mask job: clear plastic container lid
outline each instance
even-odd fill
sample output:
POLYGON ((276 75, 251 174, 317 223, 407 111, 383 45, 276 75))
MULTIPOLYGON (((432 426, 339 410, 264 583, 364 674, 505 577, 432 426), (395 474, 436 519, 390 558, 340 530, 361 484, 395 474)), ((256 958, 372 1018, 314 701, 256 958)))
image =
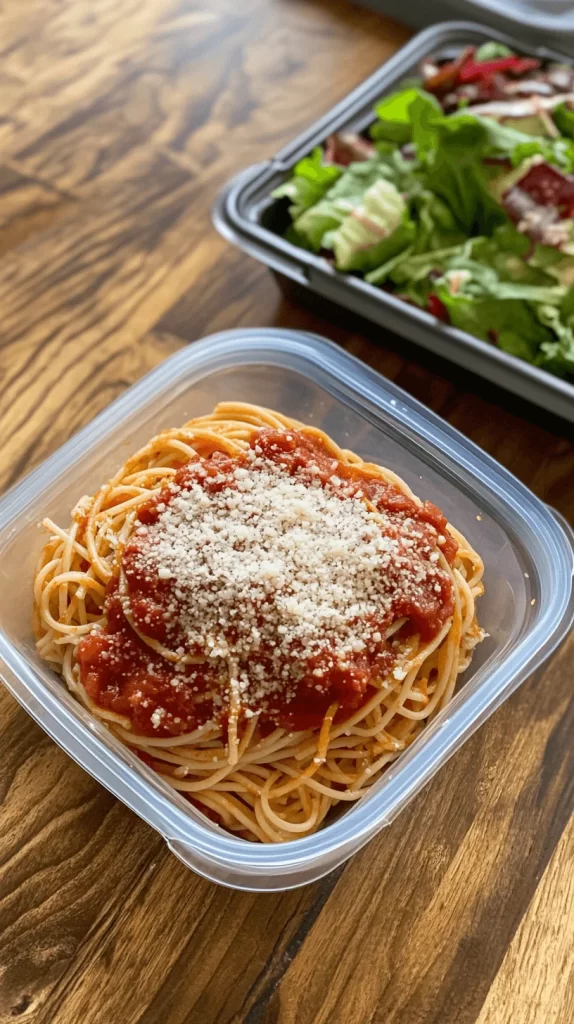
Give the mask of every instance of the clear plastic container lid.
POLYGON ((399 812, 465 740, 555 647, 571 625, 574 609, 572 578, 574 562, 572 536, 555 515, 504 468, 409 396, 330 343, 315 336, 286 330, 237 330, 213 336, 182 351, 151 372, 0 501, 0 672, 9 689, 32 716, 77 762, 164 836, 171 849, 190 867, 216 882, 253 891, 285 889, 316 880, 352 855, 399 812), (436 502, 483 556, 486 593, 479 602, 479 619, 489 636, 478 649, 451 702, 362 799, 314 835, 281 845, 256 845, 229 834, 203 816, 124 747, 69 694, 59 677, 37 656, 31 626, 31 594, 34 565, 43 540, 36 524, 46 515, 64 524, 79 496, 93 492, 137 448, 162 429, 207 412, 223 398, 264 404, 324 429, 344 446, 397 471, 420 496, 436 502))

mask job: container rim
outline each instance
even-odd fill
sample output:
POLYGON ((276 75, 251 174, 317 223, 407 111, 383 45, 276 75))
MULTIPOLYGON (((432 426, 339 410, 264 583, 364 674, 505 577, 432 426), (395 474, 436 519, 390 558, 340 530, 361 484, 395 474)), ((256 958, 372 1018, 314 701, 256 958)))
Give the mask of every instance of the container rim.
POLYGON ((332 394, 358 396, 364 408, 383 412, 409 435, 419 437, 429 451, 440 455, 459 469, 459 485, 464 487, 464 473, 469 473, 506 513, 521 520, 531 535, 539 539, 548 559, 561 568, 561 585, 550 588, 545 606, 527 637, 523 637, 505 660, 489 669, 488 683, 473 695, 472 715, 465 703, 443 713, 428 728, 434 730, 432 742, 418 749, 416 743, 398 763, 396 774, 382 776, 386 786, 356 804, 347 813, 314 835, 282 845, 257 846, 200 823, 167 798, 163 788, 144 765, 140 775, 130 768, 129 785, 118 782, 109 767, 125 773, 126 763, 76 717, 71 730, 62 722, 62 704, 51 694, 23 656, 12 646, 4 632, 0 632, 0 665, 8 677, 7 686, 31 714, 78 762, 124 801, 126 792, 132 798, 128 805, 162 834, 174 848, 186 846, 216 865, 254 871, 290 872, 352 844, 354 850, 391 818, 436 771, 439 754, 445 761, 469 735, 554 649, 566 633, 574 617, 574 544, 556 515, 505 468, 412 397, 331 342, 310 333, 273 328, 231 330, 212 335, 170 357, 136 383, 0 500, 0 547, 16 533, 15 522, 32 499, 45 489, 47 476, 52 487, 113 430, 127 425, 132 415, 169 382, 193 369, 197 375, 238 364, 293 366, 320 369, 333 381, 332 394), (76 730, 93 746, 83 758, 70 750, 64 734, 76 730), (412 771, 404 779, 407 758, 412 771))
POLYGON ((476 13, 486 18, 489 14, 512 20, 518 31, 525 27, 550 33, 554 32, 569 33, 574 32, 574 19, 572 15, 572 7, 569 0, 550 0, 550 5, 554 8, 547 14, 543 13, 544 0, 523 0, 518 11, 511 0, 467 0, 470 6, 474 6, 479 9, 476 13))

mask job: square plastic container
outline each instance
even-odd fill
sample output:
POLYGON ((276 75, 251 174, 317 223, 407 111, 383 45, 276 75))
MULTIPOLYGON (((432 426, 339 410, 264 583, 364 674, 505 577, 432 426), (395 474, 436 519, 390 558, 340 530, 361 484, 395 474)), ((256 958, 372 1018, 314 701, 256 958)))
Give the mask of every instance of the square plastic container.
POLYGON ((246 169, 230 181, 217 200, 213 212, 214 223, 222 235, 265 264, 275 273, 283 290, 292 297, 312 306, 317 306, 317 295, 332 315, 341 306, 407 338, 439 355, 574 423, 574 385, 463 331, 442 323, 426 312, 356 276, 335 270, 326 259, 286 241, 282 235, 289 223, 287 200, 273 200, 270 193, 289 177, 296 162, 335 132, 363 132, 374 122, 373 106, 380 97, 397 89, 404 80, 417 75, 420 61, 431 54, 453 55, 468 44, 478 46, 489 40, 497 40, 526 54, 569 62, 568 58, 542 47, 521 45, 512 37, 472 23, 450 23, 437 25, 420 33, 372 75, 306 131, 269 160, 246 169))
POLYGON ((567 632, 574 614, 572 579, 574 560, 572 539, 552 512, 501 466, 405 393, 326 341, 305 333, 276 330, 238 330, 215 335, 180 352, 152 371, 0 501, 0 673, 15 698, 70 756, 160 833, 172 851, 190 868, 219 883, 251 891, 282 890, 314 881, 340 864, 395 818, 463 742, 548 655, 567 632), (36 524, 46 515, 65 525, 79 496, 93 492, 137 448, 162 429, 207 412, 223 398, 266 404, 327 431, 342 445, 398 471, 420 496, 435 501, 484 557, 486 594, 479 601, 479 620, 490 636, 479 646, 454 699, 362 799, 313 836, 280 845, 257 845, 233 836, 213 824, 127 750, 69 694, 63 682, 36 653, 31 626, 33 569, 43 538, 36 524))

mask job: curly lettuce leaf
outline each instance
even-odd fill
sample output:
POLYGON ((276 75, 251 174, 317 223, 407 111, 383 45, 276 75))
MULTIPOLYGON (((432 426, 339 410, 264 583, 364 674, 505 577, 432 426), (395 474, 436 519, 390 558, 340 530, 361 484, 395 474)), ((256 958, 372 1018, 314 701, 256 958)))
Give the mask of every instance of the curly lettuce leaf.
POLYGON ((488 174, 482 162, 482 157, 489 144, 487 131, 482 123, 475 117, 459 113, 455 117, 427 118, 420 130, 424 138, 426 172, 424 176, 425 187, 437 195, 448 205, 459 227, 467 236, 491 233, 497 225, 507 221, 506 214, 490 193, 488 187, 488 174))
MULTIPOLYGON (((456 327, 484 340, 495 341, 504 351, 558 373, 566 374, 574 371, 574 334, 571 327, 565 323, 561 312, 569 296, 568 289, 559 285, 536 285, 500 279, 496 269, 470 259, 457 258, 454 265, 435 284, 435 292, 448 311, 451 324, 456 327)), ((472 257, 480 253, 483 240, 479 240, 472 257)))
POLYGON ((424 253, 462 244, 466 239, 466 235, 460 228, 450 208, 440 197, 426 189, 412 197, 411 204, 412 211, 418 226, 415 248, 417 253, 424 253))
POLYGON ((389 160, 389 153, 379 153, 368 160, 350 164, 321 200, 309 209, 304 211, 294 222, 293 226, 298 236, 303 238, 306 246, 317 252, 323 247, 330 247, 329 243, 325 243, 325 236, 337 229, 349 214, 359 207, 367 191, 380 180, 389 181, 396 184, 401 192, 404 185, 404 176, 407 172, 400 162, 389 160))
MULTIPOLYGON (((473 251, 473 258, 476 262, 493 269, 500 281, 535 286, 552 286, 561 283, 557 274, 551 274, 543 264, 535 261, 536 247, 531 257, 531 243, 529 238, 517 231, 513 224, 499 226, 490 238, 477 239, 473 251)), ((558 254, 559 259, 567 259, 558 254)))
POLYGON ((408 195, 416 194, 421 188, 421 162, 413 156, 406 157, 399 147, 388 141, 381 141, 376 144, 381 176, 393 182, 400 191, 408 195))
POLYGON ((394 270, 402 263, 408 260, 413 254, 413 246, 409 245, 376 267, 376 269, 366 274, 365 278, 367 282, 377 285, 382 284, 391 277, 394 270))
POLYGON ((492 41, 483 44, 479 47, 474 55, 474 62, 479 63, 486 62, 515 55, 505 44, 492 41))
POLYGON ((549 340, 548 330, 538 321, 532 308, 525 302, 517 299, 507 300, 485 295, 479 296, 471 296, 459 293, 453 294, 445 283, 439 282, 435 290, 438 297, 446 307, 452 325, 474 336, 486 341, 496 342, 500 348, 531 363, 535 361, 541 346, 549 340))
POLYGON ((439 149, 426 178, 426 185, 448 205, 456 219, 458 227, 468 236, 491 233, 497 225, 504 223, 507 219, 504 211, 488 191, 486 176, 481 167, 470 161, 459 161, 446 151, 439 149))
POLYGON ((542 245, 536 245, 533 252, 528 257, 528 267, 535 268, 540 272, 544 273, 549 282, 556 281, 570 289, 574 286, 574 256, 568 255, 553 247, 542 245))
POLYGON ((561 317, 566 325, 574 328, 574 287, 569 287, 569 288, 563 301, 560 308, 561 317))
POLYGON ((420 117, 441 116, 442 111, 439 103, 434 96, 420 89, 411 87, 400 91, 382 99, 374 108, 378 119, 371 129, 371 137, 375 140, 386 140, 402 145, 413 140, 413 130, 416 122, 420 117))
POLYGON ((477 251, 480 252, 480 248, 476 247, 470 258, 463 256, 452 260, 444 275, 444 281, 453 295, 460 294, 469 297, 490 297, 502 300, 520 300, 531 303, 543 303, 547 305, 560 306, 567 292, 566 288, 558 284, 543 285, 527 283, 510 279, 502 280, 494 267, 477 261, 477 251))
MULTIPOLYGON (((357 245, 357 237, 353 238, 352 242, 345 250, 338 246, 339 255, 336 259, 336 268, 347 271, 359 271, 365 274, 375 267, 388 264, 402 254, 404 250, 410 247, 416 232, 414 224, 405 216, 399 225, 386 237, 376 242, 372 242, 370 238, 363 238, 357 245)), ((344 223, 338 231, 343 232, 347 226, 354 222, 356 218, 350 217, 344 223)))
POLYGON ((552 115, 555 124, 562 136, 570 139, 574 139, 574 111, 567 107, 565 103, 562 103, 553 110, 552 115))
POLYGON ((413 243, 397 257, 378 266, 366 276, 369 283, 380 284, 390 277, 395 280, 391 272, 397 270, 396 283, 404 284, 420 280, 433 270, 442 269, 444 259, 463 252, 463 244, 468 244, 468 240, 458 225, 450 209, 445 202, 428 190, 421 190, 411 197, 409 205, 411 217, 417 227, 413 243), (405 265, 405 272, 400 270, 405 265))
POLYGON ((326 193, 342 174, 341 168, 333 164, 323 164, 323 152, 320 147, 316 147, 310 156, 304 158, 297 163, 294 169, 293 177, 274 190, 271 196, 276 199, 287 197, 292 201, 288 211, 294 221, 306 210, 314 206, 326 193))
POLYGON ((386 262, 411 243, 414 236, 414 226, 408 218, 405 201, 394 185, 385 179, 380 179, 366 191, 360 203, 335 231, 323 240, 323 244, 333 249, 337 268, 341 270, 367 271, 380 264, 386 262))
MULTIPOLYGON (((541 343, 540 351, 536 361, 538 365, 560 376, 574 375, 574 331, 572 326, 564 322, 561 315, 561 311, 554 306, 540 305, 536 310, 538 321, 552 332, 552 338, 541 343)), ((564 304, 571 308, 574 304, 574 295, 570 294, 564 304)))
POLYGON ((559 167, 567 172, 574 169, 574 143, 572 137, 550 138, 543 134, 544 130, 541 126, 539 131, 526 131, 527 119, 519 119, 519 125, 513 126, 507 122, 501 123, 494 118, 475 114, 471 110, 462 114, 457 112, 450 115, 450 120, 455 121, 462 117, 475 121, 483 130, 483 139, 480 144, 482 157, 490 157, 507 158, 513 168, 517 168, 525 161, 533 157, 540 157, 546 161, 559 167))
MULTIPOLYGON (((387 273, 391 281, 403 290, 405 286, 427 282, 429 286, 427 292, 432 289, 432 279, 436 279, 452 268, 456 268, 471 259, 475 246, 484 240, 480 238, 468 239, 463 243, 430 251, 418 252, 416 244, 409 251, 402 254, 402 259, 396 261, 387 273)), ((375 284, 381 283, 384 267, 379 267, 366 276, 369 282, 375 284)))
POLYGON ((518 167, 526 160, 534 156, 541 156, 546 162, 556 166, 566 173, 572 173, 574 169, 574 140, 566 137, 562 137, 552 140, 537 138, 517 145, 510 156, 513 167, 518 167))

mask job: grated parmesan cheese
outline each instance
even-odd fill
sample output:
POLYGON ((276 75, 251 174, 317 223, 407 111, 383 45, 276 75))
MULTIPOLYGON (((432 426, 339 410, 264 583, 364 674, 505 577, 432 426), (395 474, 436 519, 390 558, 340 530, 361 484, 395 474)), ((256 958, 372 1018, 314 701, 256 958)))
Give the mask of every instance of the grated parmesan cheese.
MULTIPOLYGON (((428 528, 405 515, 383 511, 373 512, 359 491, 347 493, 342 479, 334 475, 325 483, 299 479, 271 460, 263 458, 256 448, 248 453, 251 466, 211 476, 209 487, 195 477, 175 490, 168 504, 159 503, 157 521, 134 531, 124 567, 128 583, 128 605, 133 598, 131 579, 168 581, 174 598, 162 607, 169 645, 181 659, 186 653, 237 665, 237 678, 233 677, 234 699, 256 704, 279 688, 288 698, 290 685, 302 677, 302 663, 317 658, 316 677, 337 666, 343 667, 363 652, 372 650, 385 639, 380 626, 392 623, 394 602, 398 599, 418 601, 449 578, 437 564, 438 553, 428 546, 428 528)), ((160 725, 165 709, 158 708, 151 717, 154 728, 160 725)), ((130 610, 136 616, 136 600, 130 610)))

